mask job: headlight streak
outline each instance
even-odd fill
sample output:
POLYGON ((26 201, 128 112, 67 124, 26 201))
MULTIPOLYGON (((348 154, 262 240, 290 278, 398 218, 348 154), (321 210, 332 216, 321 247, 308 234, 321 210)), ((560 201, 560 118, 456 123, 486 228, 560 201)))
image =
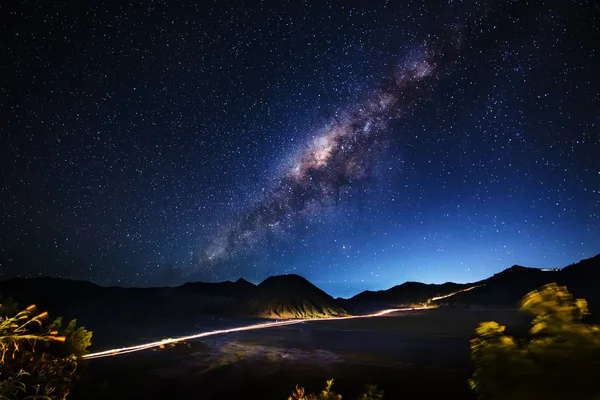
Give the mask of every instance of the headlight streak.
POLYGON ((466 288, 446 295, 430 298, 427 302, 428 305, 432 302, 450 297, 456 295, 456 294, 466 292, 474 289, 480 287, 485 286, 485 284, 480 284, 482 285, 478 285, 466 288))
POLYGON ((373 314, 339 317, 317 318, 310 318, 281 321, 250 325, 234 328, 210 331, 176 338, 167 338, 159 341, 151 342, 134 346, 118 348, 87 354, 81 357, 85 359, 93 359, 113 356, 126 354, 175 343, 185 341, 197 339, 205 337, 218 335, 237 332, 264 329, 298 324, 308 322, 326 321, 350 319, 380 317, 391 313, 405 311, 427 309, 430 307, 419 307, 415 308, 386 309, 373 314))
MULTIPOLYGON (((376 313, 365 315, 358 315, 339 317, 315 318, 309 318, 270 322, 266 323, 249 325, 241 327, 204 332, 193 335, 174 338, 168 338, 157 341, 134 346, 118 348, 88 354, 83 356, 84 359, 93 359, 113 356, 126 354, 170 344, 212 336, 230 333, 262 329, 292 325, 308 322, 340 320, 362 318, 370 318, 383 316, 392 313, 396 312, 431 309, 436 307, 423 306, 423 307, 398 308, 382 310, 376 313)), ((485 286, 485 284, 470 287, 442 296, 432 298, 426 301, 426 305, 433 301, 450 297, 459 293, 466 292, 481 286, 485 286)))

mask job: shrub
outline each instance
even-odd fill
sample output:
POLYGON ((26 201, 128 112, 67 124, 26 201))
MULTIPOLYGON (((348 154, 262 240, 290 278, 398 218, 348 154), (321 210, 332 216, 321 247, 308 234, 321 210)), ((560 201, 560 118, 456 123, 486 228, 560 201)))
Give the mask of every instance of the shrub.
POLYGON ((0 294, 0 317, 10 316, 11 315, 15 315, 18 311, 18 304, 14 301, 12 297, 5 297, 4 295, 0 294))
MULTIPOLYGON (((78 357, 81 357, 89 352, 88 348, 91 344, 92 332, 87 330, 83 327, 76 327, 77 319, 72 319, 62 333, 65 337, 65 344, 63 351, 68 355, 74 355, 78 357)), ((62 317, 58 317, 52 324, 53 330, 60 330, 62 323, 62 317)))
POLYGON ((527 336, 521 340, 505 334, 506 327, 493 321, 482 322, 476 330, 477 337, 471 341, 471 357, 475 366, 475 371, 469 382, 472 389, 484 399, 522 399, 543 398, 548 400, 569 398, 586 399, 600 399, 600 385, 597 379, 597 369, 600 365, 600 328, 585 323, 585 318, 588 314, 587 302, 582 299, 576 299, 563 287, 553 283, 542 287, 524 296, 521 302, 521 309, 533 315, 532 325, 527 336))
MULTIPOLYGON (((326 381, 326 387, 318 394, 310 393, 312 394, 306 394, 304 388, 297 385, 295 390, 289 398, 288 396, 288 400, 341 400, 342 395, 335 393, 332 389, 333 383, 333 379, 326 381)), ((379 400, 383 398, 383 392, 378 389, 376 385, 367 385, 364 393, 359 396, 359 400, 379 400)))
POLYGON ((39 313, 34 305, 18 312, 12 312, 0 304, 0 400, 43 399, 52 400, 65 399, 70 392, 73 382, 78 378, 77 370, 82 361, 79 357, 84 354, 91 341, 92 333, 80 327, 76 328, 76 321, 71 321, 65 329, 61 331, 61 318, 50 324, 45 324, 48 318, 48 312, 39 313))

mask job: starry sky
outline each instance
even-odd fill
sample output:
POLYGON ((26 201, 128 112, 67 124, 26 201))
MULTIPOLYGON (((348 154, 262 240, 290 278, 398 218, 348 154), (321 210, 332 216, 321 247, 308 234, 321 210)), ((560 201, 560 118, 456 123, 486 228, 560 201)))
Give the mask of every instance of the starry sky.
POLYGON ((537 267, 560 267, 600 253, 600 155, 599 8, 595 1, 425 1, 306 1, 100 2, 87 5, 37 1, 26 5, 0 5, 0 211, 0 278, 47 275, 89 280, 102 285, 150 286, 179 284, 191 280, 217 281, 244 278, 256 283, 273 274, 298 273, 333 295, 348 297, 366 289, 384 289, 408 280, 432 283, 476 281, 516 264, 537 267))

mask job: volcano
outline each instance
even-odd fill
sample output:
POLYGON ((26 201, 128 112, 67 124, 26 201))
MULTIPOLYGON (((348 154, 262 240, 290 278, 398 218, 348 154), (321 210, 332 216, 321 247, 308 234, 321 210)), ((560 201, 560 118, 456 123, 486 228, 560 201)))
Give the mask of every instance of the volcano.
POLYGON ((266 318, 311 318, 345 316, 347 312, 338 303, 335 299, 299 275, 291 274, 269 277, 258 285, 251 298, 247 301, 246 306, 249 314, 266 318))

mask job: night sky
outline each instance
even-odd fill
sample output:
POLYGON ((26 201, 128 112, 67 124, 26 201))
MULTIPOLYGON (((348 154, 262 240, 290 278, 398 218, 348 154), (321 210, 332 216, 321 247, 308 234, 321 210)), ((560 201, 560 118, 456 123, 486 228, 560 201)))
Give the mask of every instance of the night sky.
POLYGON ((600 253, 600 119, 599 6, 595 1, 505 2, 349 1, 197 2, 97 2, 93 6, 66 2, 30 2, 25 5, 0 6, 0 278, 47 275, 89 280, 103 285, 168 286, 191 280, 222 281, 243 277, 256 283, 273 274, 299 273, 334 296, 349 296, 365 289, 384 289, 408 280, 437 283, 476 281, 516 264, 537 267, 560 267, 600 253))

